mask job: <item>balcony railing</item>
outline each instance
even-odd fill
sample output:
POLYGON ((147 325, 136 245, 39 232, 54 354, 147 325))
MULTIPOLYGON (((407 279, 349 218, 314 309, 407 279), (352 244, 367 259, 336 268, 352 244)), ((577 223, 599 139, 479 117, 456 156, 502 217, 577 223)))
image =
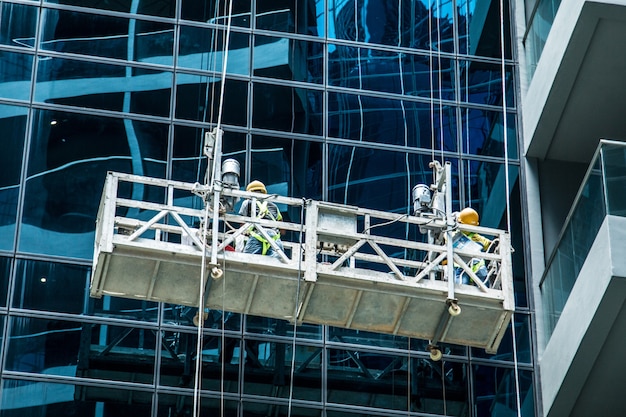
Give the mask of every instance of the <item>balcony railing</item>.
POLYGON ((540 284, 546 324, 547 341, 551 335, 565 306, 604 218, 608 215, 626 217, 626 147, 626 143, 605 140, 601 140, 560 236, 556 248, 550 258, 540 284))

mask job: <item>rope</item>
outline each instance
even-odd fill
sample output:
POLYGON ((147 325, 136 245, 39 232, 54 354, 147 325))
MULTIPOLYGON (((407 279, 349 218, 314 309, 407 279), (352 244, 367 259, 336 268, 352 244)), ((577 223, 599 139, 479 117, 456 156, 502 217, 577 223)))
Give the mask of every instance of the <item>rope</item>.
POLYGON ((306 199, 304 197, 303 199, 300 216, 301 217, 300 226, 299 238, 298 267, 297 288, 293 318, 294 319, 293 330, 292 355, 291 361, 290 378, 290 383, 288 405, 288 417, 291 417, 293 395, 294 383, 296 347, 297 318, 299 306, 300 287, 302 270, 302 254, 303 250, 302 245, 302 240, 304 225, 304 208, 307 203, 306 199))
MULTIPOLYGON (((506 74, 505 55, 504 32, 504 0, 499 0, 500 12, 500 28, 501 68, 502 78, 501 76, 502 98, 503 121, 504 160, 505 178, 505 194, 506 204, 507 230, 510 234, 511 228, 510 201, 509 188, 510 190, 509 166, 508 143, 508 133, 506 103, 506 74)), ((512 313, 511 318, 512 340, 514 367, 514 372, 516 399, 517 416, 521 417, 521 401, 520 394, 519 371, 516 342, 516 337, 514 313, 512 313)))
POLYGON ((437 3, 438 18, 437 19, 437 39, 438 41, 437 50, 438 70, 437 68, 438 78, 439 106, 439 128, 441 160, 442 166, 444 162, 444 144, 443 121, 443 89, 441 57, 441 29, 440 25, 441 17, 441 4, 440 0, 438 0, 437 3))
MULTIPOLYGON (((204 324, 204 293, 206 266, 206 248, 203 247, 201 263, 198 316, 197 337, 194 391, 193 400, 193 417, 199 417, 201 405, 199 399, 201 387, 202 339, 202 332, 204 324)), ((220 92, 216 132, 220 138, 221 123, 223 107, 227 63, 228 61, 229 43, 232 19, 232 13, 233 1, 229 0, 229 6, 227 24, 223 49, 223 57, 220 92)), ((223 406, 224 398, 224 355, 222 355, 221 401, 220 410, 222 416, 225 408, 223 406)), ((205 204, 203 231, 203 239, 207 239, 208 220, 209 204, 205 204)), ((211 190, 214 191, 214 187, 215 181, 221 180, 215 177, 217 167, 220 161, 214 160, 213 167, 213 172, 211 178, 211 190)), ((224 315, 222 309, 222 353, 225 347, 224 338, 224 315)), ((219 211, 213 210, 213 216, 217 218, 219 211)), ((216 7, 216 16, 218 13, 219 7, 216 7)), ((214 222, 214 227, 216 227, 217 222, 214 222)), ((208 84, 207 86, 207 95, 208 93, 208 84)), ((226 291, 223 285, 223 291, 226 291)))
MULTIPOLYGON (((201 269, 200 273, 199 294, 198 321, 197 332, 196 359, 194 377, 193 413, 193 417, 198 417, 200 414, 200 404, 199 399, 201 376, 202 350, 202 331, 204 323, 204 288, 206 265, 206 250, 203 246, 203 253, 201 259, 201 269)), ((208 225, 208 220, 209 204, 205 205, 205 206, 202 236, 203 236, 203 240, 206 240, 208 225)))

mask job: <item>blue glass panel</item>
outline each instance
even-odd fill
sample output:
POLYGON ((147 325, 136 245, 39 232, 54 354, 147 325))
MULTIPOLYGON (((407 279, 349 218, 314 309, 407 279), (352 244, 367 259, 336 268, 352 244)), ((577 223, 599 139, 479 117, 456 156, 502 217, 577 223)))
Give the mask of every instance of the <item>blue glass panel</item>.
MULTIPOLYGON (((368 208, 401 213, 407 213, 411 210, 410 206, 411 192, 412 187, 418 184, 429 184, 433 182, 431 169, 428 164, 433 160, 433 155, 406 154, 402 152, 335 145, 329 145, 329 174, 328 199, 333 202, 358 206, 368 208)), ((453 176, 453 198, 458 198, 458 188, 457 169, 455 161, 451 161, 453 176)), ((459 203, 455 199, 454 208, 459 203)))
POLYGON ((81 330, 81 341, 79 355, 81 361, 76 373, 78 377, 109 380, 124 381, 142 384, 152 384, 154 379, 156 339, 158 333, 153 329, 147 329, 136 327, 122 327, 109 324, 102 324, 82 323, 81 330), (128 366, 133 363, 132 372, 128 372, 128 366))
MULTIPOLYGON (((506 218, 507 200, 505 164, 501 163, 497 163, 482 161, 468 161, 463 161, 464 180, 463 189, 466 203, 462 207, 473 207, 480 215, 480 226, 496 228, 507 228, 506 218)), ((511 194, 518 179, 519 173, 519 167, 513 165, 509 165, 508 181, 509 189, 508 193, 511 194)))
MULTIPOLYGON (((68 256, 90 259, 93 255, 93 244, 95 221, 105 176, 108 170, 164 178, 167 147, 168 125, 69 113, 42 110, 35 113, 33 120, 33 131, 21 231, 18 248, 22 251, 68 256)), ((132 192, 141 193, 149 191, 144 187, 136 187, 132 192)))
POLYGON ((461 101, 466 102, 484 105, 489 105, 502 107, 503 97, 506 93, 507 100, 506 104, 509 108, 515 105, 514 100, 513 67, 509 65, 505 66, 505 93, 503 93, 502 76, 502 64, 473 61, 460 61, 460 70, 459 77, 461 88, 461 101))
POLYGON ((229 22, 227 17, 229 13, 232 2, 232 12, 231 25, 238 27, 250 27, 251 23, 251 19, 250 15, 251 9, 251 0, 236 0, 226 2, 222 1, 218 2, 211 0, 182 0, 181 11, 182 19, 194 21, 214 23, 220 25, 225 25, 229 22))
POLYGON ((626 190, 626 147, 622 145, 608 145, 603 145, 602 152, 602 157, 606 187, 607 211, 609 215, 626 216, 626 193, 623 191, 626 190))
POLYGON ((222 124, 246 126, 248 119, 247 105, 248 101, 248 82, 236 80, 226 79, 223 97, 221 97, 221 80, 217 77, 182 74, 178 73, 176 77, 177 86, 175 111, 177 119, 183 119, 207 122, 216 122, 220 113, 220 100, 224 99, 221 110, 222 124))
POLYGON ((158 313, 159 307, 158 303, 142 301, 118 297, 104 296, 98 299, 90 299, 89 314, 102 317, 120 318, 130 320, 135 320, 153 323, 158 322, 158 313))
POLYGON ((502 111, 493 111, 480 108, 460 108, 462 128, 461 133, 463 152, 475 155, 481 155, 503 157, 506 155, 511 159, 518 159, 517 130, 516 117, 514 113, 507 113, 506 126, 506 137, 505 139, 504 121, 502 111), (508 148, 505 151, 505 141, 508 148))
MULTIPOLYGON (((6 257, 0 257, 0 307, 7 307, 7 300, 9 283, 11 275, 12 265, 11 259, 6 257)), ((1 337, 1 331, 0 334, 1 337)))
POLYGON ((291 379, 293 381, 292 390, 278 390, 275 395, 280 398, 290 398, 320 402, 322 395, 321 387, 322 383, 322 349, 317 347, 304 346, 287 342, 283 343, 271 341, 255 340, 247 337, 244 341, 245 353, 244 365, 243 390, 244 394, 254 394, 260 392, 271 392, 274 385, 287 385, 291 379), (260 375, 271 375, 273 377, 259 378, 260 375), (295 347, 295 359, 293 353, 295 347))
POLYGON ((256 82, 253 86, 253 108, 252 127, 270 129, 286 132, 322 135, 322 113, 323 91, 308 89, 283 85, 267 84, 256 82))
POLYGON ((15 283, 12 305, 15 308, 51 311, 69 313, 85 313, 85 290, 88 285, 89 273, 89 268, 82 266, 46 262, 19 260, 17 263, 15 283))
MULTIPOLYGON (((225 58, 224 47, 226 35, 224 31, 212 28, 189 26, 181 26, 179 56, 177 63, 178 67, 209 71, 221 74, 225 58)), ((249 34, 232 31, 229 36, 229 44, 227 60, 227 73, 234 74, 248 75, 250 71, 250 39, 249 34)))
POLYGON ((165 117, 169 115, 172 74, 168 72, 152 71, 143 69, 139 70, 129 67, 74 60, 54 58, 39 60, 37 82, 35 89, 35 100, 48 103, 55 103, 84 108, 92 108, 144 114, 165 117))
POLYGON ((42 319, 26 317, 12 317, 10 324, 10 332, 8 339, 5 369, 13 371, 42 374, 53 374, 67 376, 75 376, 79 354, 81 330, 81 323, 51 319, 42 319))
POLYGON ((456 114, 454 108, 448 106, 442 107, 408 100, 402 101, 364 95, 356 95, 337 93, 329 93, 329 106, 328 127, 330 136, 358 141, 390 144, 415 148, 422 148, 430 152, 439 150, 456 151, 457 147, 456 114))
POLYGON ((34 49, 34 42, 38 17, 38 6, 22 4, 12 4, 8 2, 3 2, 0 6, 0 44, 23 47, 30 49, 34 49))
MULTIPOLYGON (((265 183, 269 193, 274 193, 285 196, 316 198, 321 197, 321 144, 313 142, 261 136, 252 136, 252 150, 250 180, 257 179, 265 183)), ((299 217, 300 213, 291 213, 291 220, 296 222, 299 217)))
POLYGON ((473 365, 472 370, 473 398, 475 415, 479 416, 502 415, 520 415, 526 417, 534 417, 533 373, 529 370, 508 368, 499 368, 483 365, 473 365), (521 414, 517 414, 519 409, 521 414))
POLYGON ((434 1, 430 3, 408 1, 394 2, 379 0, 371 0, 366 2, 338 0, 328 0, 328 38, 343 39, 382 45, 406 47, 429 50, 453 52, 453 22, 454 18, 452 2, 446 2, 434 1))
POLYGON ((168 24, 69 11, 45 9, 44 27, 42 32, 41 49, 46 50, 121 59, 125 60, 146 61, 166 65, 172 65, 173 41, 173 26, 168 24))
POLYGON ((256 28, 264 30, 295 33, 317 36, 324 36, 323 15, 324 2, 319 0, 256 0, 256 28))
POLYGON ((45 2, 101 9, 114 11, 135 13, 163 17, 174 17, 176 8, 176 0, 153 0, 147 1, 125 0, 110 1, 90 0, 45 0, 45 2))
MULTIPOLYGON (((196 183, 194 182, 204 183, 207 166, 207 162, 203 152, 204 136, 206 130, 204 129, 181 126, 175 126, 174 131, 172 171, 172 179, 185 182, 196 183)), ((245 180, 246 165, 245 162, 246 134, 225 131, 222 138, 222 149, 223 159, 228 158, 235 158, 240 164, 240 184, 245 180)))
POLYGON ((22 100, 29 100, 30 94, 30 83, 32 75, 33 57, 32 55, 17 53, 6 51, 0 51, 0 98, 4 98, 22 100))
POLYGON ((85 417, 106 416, 118 416, 131 415, 135 417, 150 417, 152 394, 148 389, 142 391, 126 388, 114 388, 110 386, 77 385, 71 384, 35 381, 3 379, 0 389, 0 399, 3 405, 2 417, 47 417, 80 415, 85 417))
POLYGON ((24 153, 24 141, 28 108, 14 106, 0 105, 0 131, 8 133, 2 143, 3 150, 0 154, 0 195, 0 249, 10 250, 14 248, 15 230, 21 171, 22 157, 24 153))
POLYGON ((439 55, 415 55, 403 53, 398 53, 341 45, 328 45, 334 51, 329 57, 329 83, 335 86, 432 98, 454 99, 454 61, 439 55))
POLYGON ((318 83, 323 83, 323 44, 315 42, 310 42, 285 38, 262 36, 257 35, 254 39, 253 64, 254 75, 272 78, 318 83))

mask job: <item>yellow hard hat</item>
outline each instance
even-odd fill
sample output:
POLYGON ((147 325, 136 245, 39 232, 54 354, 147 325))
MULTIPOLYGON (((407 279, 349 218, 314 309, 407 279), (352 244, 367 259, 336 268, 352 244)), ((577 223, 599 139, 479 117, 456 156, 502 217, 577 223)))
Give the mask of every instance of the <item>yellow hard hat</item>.
POLYGON ((472 208, 468 208, 463 209, 459 214, 458 217, 458 221, 463 224, 465 224, 477 226, 479 223, 479 216, 477 212, 472 208))
POLYGON ((246 191, 253 192, 258 192, 266 194, 267 192, 265 185, 260 181, 256 180, 254 180, 247 185, 246 190, 246 191))

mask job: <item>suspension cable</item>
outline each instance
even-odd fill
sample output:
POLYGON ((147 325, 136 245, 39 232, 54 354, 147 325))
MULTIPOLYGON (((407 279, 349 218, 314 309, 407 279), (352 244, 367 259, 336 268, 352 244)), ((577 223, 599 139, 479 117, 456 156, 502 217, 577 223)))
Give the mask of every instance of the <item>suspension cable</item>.
POLYGON ((304 230, 304 209, 307 204, 307 200, 303 197, 300 215, 300 226, 298 246, 299 246, 298 257, 298 270, 296 294, 295 298, 293 320, 292 354, 291 360, 290 377, 289 397, 288 404, 288 417, 291 417, 294 384, 296 349, 297 321, 298 317, 300 298, 300 288, 302 273, 302 268, 303 240, 302 238, 304 230))
MULTIPOLYGON (((202 249, 199 296, 197 336, 194 391, 193 400, 193 417, 199 417, 201 406, 199 399, 201 387, 202 344, 203 345, 202 335, 204 324, 204 310, 205 306, 204 295, 205 288, 207 256, 206 245, 208 242, 207 230, 208 232, 208 216, 210 205, 205 201, 204 219, 202 231, 203 235, 203 241, 205 245, 202 249)), ((232 20, 232 14, 233 0, 228 1, 229 7, 222 54, 223 58, 222 65, 220 92, 216 131, 219 140, 221 140, 220 132, 223 107, 227 62, 228 64, 229 43, 232 20)), ((215 192, 215 188, 216 182, 222 180, 216 177, 216 168, 221 162, 214 158, 213 163, 210 188, 210 192, 215 192)), ((223 376, 222 379, 222 392, 220 410, 223 416, 223 376)), ((219 210, 213 209, 212 214, 215 221, 219 215, 219 210)), ((221 151, 220 143, 215 147, 221 151)), ((213 221, 213 227, 217 227, 217 222, 213 221)), ((222 337, 222 346, 224 346, 224 337, 222 337)), ((223 311, 222 309, 222 322, 224 322, 223 311)), ((216 15, 219 9, 216 6, 216 15)), ((224 328, 222 324, 222 333, 224 328)), ((218 157, 221 155, 214 155, 218 157)))
MULTIPOLYGON (((509 168, 508 139, 507 113, 506 78, 505 45, 504 22, 504 0, 499 0, 500 12, 500 30, 501 64, 502 109, 503 115, 503 125, 504 157, 505 181, 505 190, 507 225, 507 231, 511 233, 510 197, 509 192, 510 187, 509 168)), ((516 400, 517 417, 521 417, 521 405, 518 358, 516 341, 517 342, 515 327, 514 312, 511 315, 512 345, 514 365, 514 373, 516 400)))

